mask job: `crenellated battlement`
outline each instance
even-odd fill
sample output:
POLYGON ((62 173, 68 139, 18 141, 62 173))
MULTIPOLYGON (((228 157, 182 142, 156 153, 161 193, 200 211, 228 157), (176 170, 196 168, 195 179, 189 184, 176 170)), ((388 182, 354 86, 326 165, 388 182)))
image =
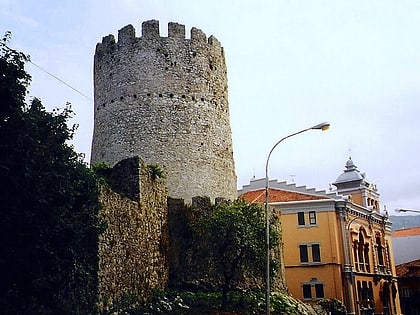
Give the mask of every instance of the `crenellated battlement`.
POLYGON ((169 23, 168 24, 168 37, 171 38, 176 38, 185 39, 185 25, 180 24, 172 22, 171 22, 169 23))
POLYGON ((160 37, 159 26, 159 21, 155 20, 150 20, 142 23, 142 37, 146 39, 151 39, 158 38, 160 37))
POLYGON ((118 42, 123 45, 126 44, 133 42, 135 38, 135 31, 134 27, 131 24, 124 27, 118 31, 118 42))
POLYGON ((137 41, 145 40, 152 41, 159 41, 163 39, 168 39, 188 41, 196 45, 199 44, 204 45, 206 44, 222 51, 221 43, 212 34, 209 38, 202 30, 194 27, 190 30, 190 39, 186 39, 186 34, 185 25, 173 22, 168 22, 168 37, 160 37, 159 21, 155 20, 150 20, 142 23, 141 37, 135 37, 135 29, 131 24, 124 27, 118 31, 118 42, 115 41, 115 37, 111 34, 103 37, 102 42, 97 44, 96 49, 96 53, 106 52, 107 53, 114 51, 118 47, 123 47, 131 44, 137 41))

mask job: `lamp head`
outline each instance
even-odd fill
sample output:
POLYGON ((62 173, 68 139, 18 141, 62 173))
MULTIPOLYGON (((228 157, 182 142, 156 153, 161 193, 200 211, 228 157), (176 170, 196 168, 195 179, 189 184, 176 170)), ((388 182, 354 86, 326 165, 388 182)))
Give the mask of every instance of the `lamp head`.
POLYGON ((324 131, 329 129, 330 128, 330 124, 326 122, 325 122, 318 124, 310 128, 311 129, 320 130, 324 131))
POLYGON ((405 212, 403 213, 407 212, 411 212, 420 213, 420 210, 414 209, 410 209, 398 208, 394 210, 398 213, 405 212))

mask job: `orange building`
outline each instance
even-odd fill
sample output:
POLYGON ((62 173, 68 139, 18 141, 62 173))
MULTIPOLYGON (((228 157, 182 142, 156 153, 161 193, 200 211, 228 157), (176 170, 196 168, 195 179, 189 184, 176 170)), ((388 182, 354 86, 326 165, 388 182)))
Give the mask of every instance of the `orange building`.
POLYGON ((398 283, 400 292, 401 292, 400 296, 401 306, 404 315, 415 315, 420 314, 420 259, 416 260, 397 265, 396 270, 398 278, 398 283))
MULTIPOLYGON (((379 209, 379 195, 375 185, 371 184, 349 158, 346 164, 346 168, 333 184, 338 188, 336 192, 328 193, 273 180, 269 182, 269 205, 281 215, 282 237, 286 280, 289 291, 296 298, 312 303, 323 298, 336 298, 344 303, 349 314, 401 314, 391 239, 391 224, 386 213, 381 213, 379 209)), ((240 197, 250 202, 265 203, 265 179, 253 180, 239 191, 240 197)))

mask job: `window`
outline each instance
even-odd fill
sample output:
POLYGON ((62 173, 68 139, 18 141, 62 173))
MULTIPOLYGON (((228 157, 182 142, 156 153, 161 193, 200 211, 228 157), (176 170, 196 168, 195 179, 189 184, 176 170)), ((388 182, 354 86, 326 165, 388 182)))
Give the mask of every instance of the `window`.
POLYGON ((309 262, 308 255, 308 250, 307 245, 299 245, 300 255, 300 261, 301 263, 305 263, 309 262))
POLYGON ((298 225, 305 225, 305 219, 304 212, 300 212, 296 213, 298 214, 298 225))
POLYGON ((303 287, 303 298, 306 299, 311 299, 312 297, 311 288, 311 284, 303 284, 302 289, 303 287))
POLYGON ((358 300, 361 301, 372 301, 374 297, 373 296, 373 289, 372 282, 370 281, 357 281, 357 286, 358 300))
POLYGON ((359 263, 359 270, 364 271, 364 249, 363 251, 364 245, 364 238, 362 234, 363 233, 359 233, 358 255, 359 263))
POLYGON ((359 232, 358 240, 354 241, 353 245, 354 247, 354 258, 356 269, 357 271, 366 272, 370 272, 370 266, 369 243, 365 242, 365 238, 363 237, 362 232, 359 232))
POLYGON ((313 286, 315 289, 315 294, 314 298, 319 299, 321 299, 325 297, 324 290, 324 284, 320 282, 319 282, 317 278, 313 278, 310 282, 302 284, 302 288, 303 296, 304 299, 313 299, 313 294, 312 296, 313 290, 313 286))
POLYGON ((324 298, 324 285, 322 283, 319 283, 315 284, 316 299, 317 298, 319 299, 324 298))
POLYGON ((318 244, 312 244, 312 256, 313 262, 321 262, 320 251, 320 245, 318 244))
POLYGON ((369 244, 365 244, 364 249, 365 263, 366 271, 369 272, 370 272, 369 255, 369 244))
POLYGON ((300 244, 299 246, 300 260, 301 263, 317 263, 321 262, 320 245, 321 244, 300 244), (308 249, 310 246, 312 253, 312 259, 313 260, 309 261, 309 251, 308 249))
POLYGON ((354 241, 353 244, 353 254, 355 267, 356 271, 359 271, 359 267, 358 262, 359 258, 358 257, 358 241, 354 241))
POLYGON ((309 214, 309 221, 310 225, 315 225, 316 223, 316 212, 314 211, 310 211, 309 214))
MULTIPOLYGON (((305 222, 305 212, 297 212, 298 225, 301 226, 306 226, 307 222, 305 222)), ((316 219, 316 212, 314 211, 310 211, 309 214, 309 225, 315 225, 317 224, 316 219)))
POLYGON ((402 289, 401 287, 400 296, 404 298, 408 298, 411 297, 412 290, 411 289, 407 287, 403 287, 402 289))
POLYGON ((382 246, 380 237, 376 237, 377 250, 378 264, 382 266, 383 264, 384 266, 383 250, 383 246, 382 246))

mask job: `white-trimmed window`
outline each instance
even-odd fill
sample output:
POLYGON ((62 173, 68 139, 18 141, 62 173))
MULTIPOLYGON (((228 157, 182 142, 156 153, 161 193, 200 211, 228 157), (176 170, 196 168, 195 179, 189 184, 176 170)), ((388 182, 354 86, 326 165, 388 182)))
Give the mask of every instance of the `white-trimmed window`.
POLYGON ((316 225, 316 212, 314 211, 310 211, 309 214, 309 224, 312 225, 316 225))
POLYGON ((315 262, 321 262, 320 245, 318 244, 311 244, 312 254, 312 261, 315 262))
POLYGON ((308 284, 303 284, 302 286, 303 294, 303 298, 306 299, 312 299, 312 287, 310 283, 308 284))
POLYGON ((297 212, 297 216, 298 226, 304 227, 305 226, 312 226, 317 224, 316 213, 315 211, 311 211, 307 212, 299 211, 301 212, 297 212))
POLYGON ((298 221, 298 225, 300 226, 304 226, 305 224, 305 213, 303 212, 299 212, 297 213, 298 221))
POLYGON ((302 283, 302 289, 303 299, 306 300, 321 299, 325 297, 324 288, 324 284, 323 282, 319 282, 315 277, 314 279, 316 280, 310 280, 312 281, 306 283, 302 283))

